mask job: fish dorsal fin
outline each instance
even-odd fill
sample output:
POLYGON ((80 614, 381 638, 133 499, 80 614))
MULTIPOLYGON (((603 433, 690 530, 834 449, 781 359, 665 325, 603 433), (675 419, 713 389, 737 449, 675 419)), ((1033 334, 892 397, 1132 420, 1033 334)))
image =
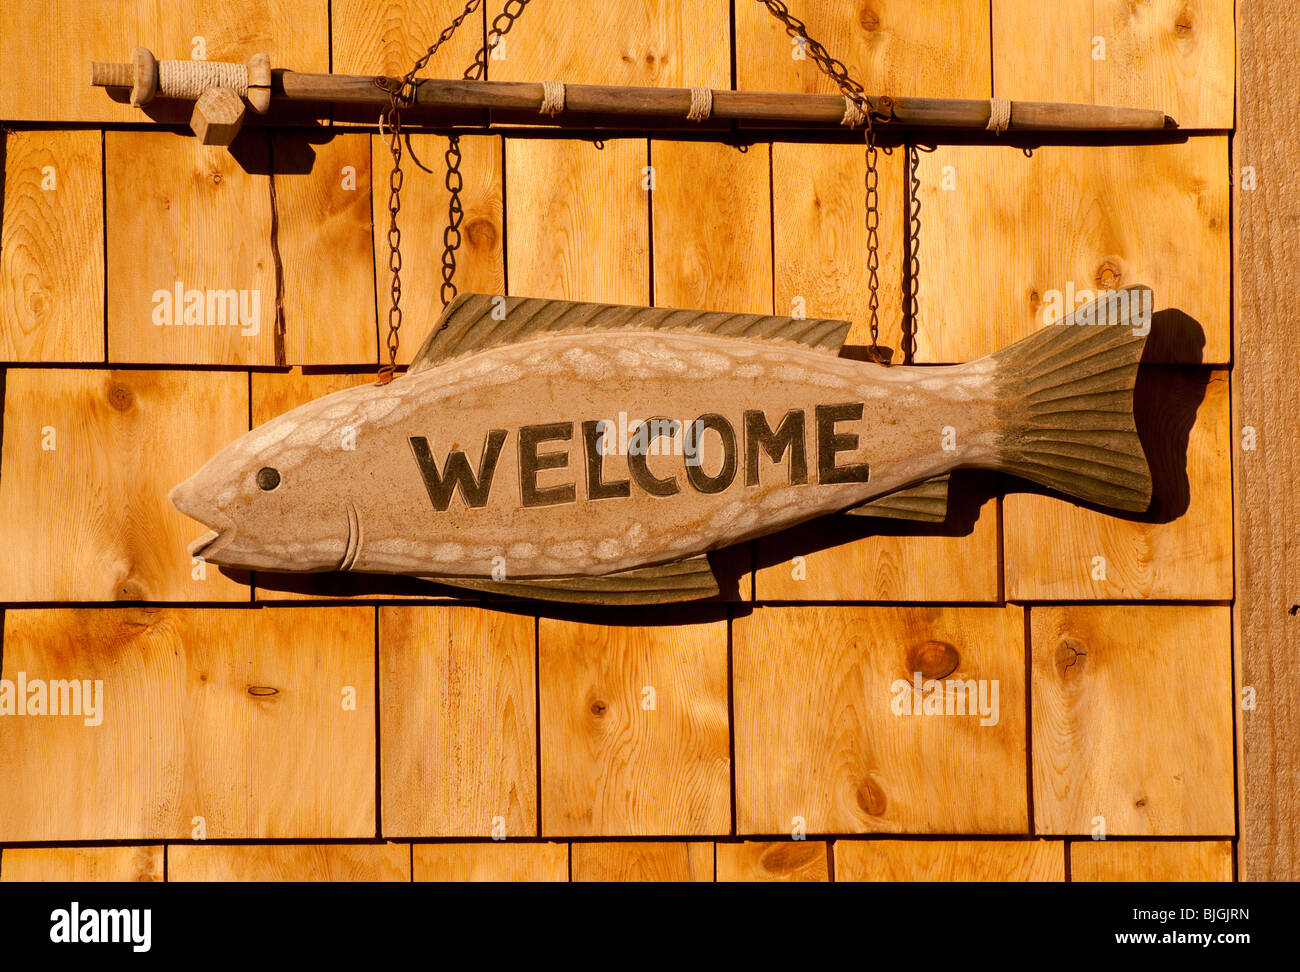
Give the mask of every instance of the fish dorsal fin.
POLYGON ((593 331, 638 330, 676 330, 754 340, 791 342, 831 355, 837 355, 851 325, 847 321, 633 306, 465 293, 448 305, 411 363, 410 371, 428 368, 463 355, 525 340, 541 334, 579 330, 593 331))
POLYGON ((876 499, 844 511, 851 515, 868 516, 928 522, 940 522, 946 519, 950 475, 946 474, 885 495, 876 499))
POLYGON ((606 575, 497 581, 458 577, 432 577, 428 579, 444 585, 497 594, 540 600, 590 604, 621 605, 651 604, 698 600, 719 594, 719 587, 706 555, 701 555, 657 566, 634 569, 606 575))

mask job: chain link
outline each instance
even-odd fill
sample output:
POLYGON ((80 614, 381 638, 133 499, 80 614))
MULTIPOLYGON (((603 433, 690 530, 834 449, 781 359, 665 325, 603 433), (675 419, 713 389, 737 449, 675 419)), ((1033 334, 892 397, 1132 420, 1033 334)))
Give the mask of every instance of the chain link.
POLYGON ((920 193, 919 158, 921 151, 926 151, 917 142, 906 146, 905 168, 907 175, 906 201, 907 223, 904 245, 905 260, 903 293, 901 298, 902 320, 902 333, 900 347, 904 364, 913 364, 917 348, 917 318, 919 307, 920 243, 921 207, 920 193))
MULTIPOLYGON (((463 183, 460 167, 462 158, 459 143, 459 135, 453 133, 449 137, 449 144, 445 154, 446 172, 445 186, 448 191, 448 222, 444 230, 441 263, 442 284, 440 290, 440 298, 444 307, 457 297, 458 289, 454 281, 456 266, 456 255, 463 241, 461 230, 464 214, 461 198, 463 183)), ((474 61, 463 73, 463 80, 485 80, 487 72, 487 62, 491 48, 508 33, 531 0, 507 0, 502 10, 493 20, 484 44, 476 53, 474 61)))
POLYGON ((816 65, 865 116, 866 166, 865 189, 865 222, 867 237, 867 250, 869 323, 871 339, 870 354, 873 360, 887 364, 890 358, 889 351, 879 346, 879 227, 878 154, 874 126, 875 121, 890 121, 893 116, 893 101, 887 96, 880 96, 874 105, 864 92, 863 86, 850 76, 848 68, 839 60, 831 55, 823 45, 809 35, 806 25, 791 13, 782 0, 757 0, 782 25, 789 36, 799 42, 816 65))
MULTIPOLYGON (((402 322, 401 297, 401 233, 398 223, 404 174, 401 167, 402 151, 401 112, 414 103, 416 94, 416 75, 426 66, 442 45, 451 38, 459 27, 481 4, 483 0, 469 0, 464 9, 445 29, 402 78, 376 77, 374 83, 389 94, 390 102, 380 121, 381 136, 387 130, 393 163, 390 173, 388 206, 389 218, 387 241, 389 246, 390 296, 387 339, 388 361, 380 366, 378 378, 382 384, 391 381, 395 370, 402 322)), ((446 260, 444 256, 444 294, 448 283, 446 260)), ((459 221, 454 231, 459 237, 459 221)))
POLYGON ((492 21, 487 36, 487 43, 476 54, 474 62, 466 70, 463 76, 464 80, 482 80, 486 78, 489 53, 495 39, 505 36, 526 8, 530 0, 506 0, 503 9, 492 21))

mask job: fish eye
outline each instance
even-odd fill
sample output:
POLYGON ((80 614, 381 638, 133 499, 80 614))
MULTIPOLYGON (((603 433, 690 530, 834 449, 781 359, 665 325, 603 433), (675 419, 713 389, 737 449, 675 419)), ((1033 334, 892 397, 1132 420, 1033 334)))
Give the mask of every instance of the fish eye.
POLYGON ((264 491, 270 491, 275 489, 280 483, 280 474, 274 467, 263 467, 256 473, 256 481, 259 488, 264 491))

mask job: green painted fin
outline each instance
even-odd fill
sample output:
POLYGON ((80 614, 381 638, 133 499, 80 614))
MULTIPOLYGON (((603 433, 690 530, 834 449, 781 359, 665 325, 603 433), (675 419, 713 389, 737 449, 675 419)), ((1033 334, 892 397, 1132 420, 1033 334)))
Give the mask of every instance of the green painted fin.
POLYGON ((586 576, 495 581, 485 579, 456 577, 432 577, 428 579, 444 585, 521 598, 576 603, 616 605, 654 604, 698 600, 718 595, 719 587, 705 554, 683 560, 601 576, 586 576))
POLYGON ((571 331, 675 330, 755 340, 792 342, 833 356, 838 354, 850 327, 849 321, 644 307, 465 293, 448 304, 413 360, 409 371, 418 371, 464 355, 522 341, 541 334, 571 331))
POLYGON ((894 492, 844 511, 851 515, 880 517, 927 522, 940 522, 946 519, 950 476, 946 474, 894 492))
POLYGON ((1153 297, 1149 287, 1135 286, 1107 292, 1062 319, 991 355, 1003 426, 998 468, 1089 503, 1126 511, 1145 512, 1152 506, 1153 483, 1134 415, 1134 388, 1150 325, 1153 297))

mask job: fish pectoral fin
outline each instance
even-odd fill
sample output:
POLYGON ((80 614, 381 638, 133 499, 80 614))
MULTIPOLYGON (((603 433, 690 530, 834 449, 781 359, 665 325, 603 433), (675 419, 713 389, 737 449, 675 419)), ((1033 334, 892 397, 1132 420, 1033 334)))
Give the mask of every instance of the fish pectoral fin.
POLYGON ((485 579, 457 577, 429 577, 432 581, 449 586, 509 596, 540 600, 588 604, 623 605, 654 604, 697 600, 718 596, 719 587, 706 555, 702 554, 674 562, 599 576, 584 576, 496 581, 485 579))
POLYGON ((888 494, 844 511, 850 515, 879 517, 927 522, 940 522, 946 519, 950 476, 946 474, 888 494))

